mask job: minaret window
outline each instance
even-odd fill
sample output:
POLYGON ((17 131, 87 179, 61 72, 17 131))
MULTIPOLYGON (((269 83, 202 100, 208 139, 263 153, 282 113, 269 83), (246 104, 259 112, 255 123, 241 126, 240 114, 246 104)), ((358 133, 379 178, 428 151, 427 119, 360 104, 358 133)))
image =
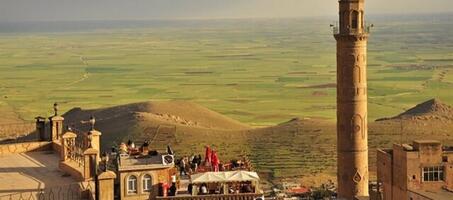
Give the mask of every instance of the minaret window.
POLYGON ((344 19, 343 21, 343 25, 341 26, 343 26, 343 30, 347 30, 349 27, 348 23, 349 21, 349 12, 345 12, 347 11, 343 12, 343 15, 342 15, 344 19))
POLYGON ((359 22, 359 12, 357 11, 353 11, 352 14, 351 28, 356 29, 358 28, 359 22))

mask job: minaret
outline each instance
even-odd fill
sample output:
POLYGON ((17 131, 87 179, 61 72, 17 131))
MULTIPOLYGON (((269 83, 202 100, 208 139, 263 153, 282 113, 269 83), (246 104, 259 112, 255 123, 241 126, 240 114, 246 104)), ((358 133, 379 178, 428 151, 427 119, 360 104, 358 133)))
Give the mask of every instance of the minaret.
POLYGON ((367 69, 366 71, 368 29, 365 25, 364 20, 364 0, 339 0, 339 27, 334 27, 334 35, 337 42, 337 167, 338 195, 338 199, 355 199, 355 197, 369 196, 368 189, 368 164, 367 123, 367 69))

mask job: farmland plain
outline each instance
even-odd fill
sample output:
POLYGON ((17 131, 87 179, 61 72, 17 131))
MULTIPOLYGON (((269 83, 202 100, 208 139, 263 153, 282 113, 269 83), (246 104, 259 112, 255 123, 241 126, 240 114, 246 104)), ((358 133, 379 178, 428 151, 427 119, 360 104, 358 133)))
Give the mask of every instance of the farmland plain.
MULTIPOLYGON (((47 22, 16 24, 0 24, 0 113, 2 117, 0 124, 23 120, 32 120, 36 115, 49 116, 52 112, 52 103, 58 101, 63 112, 75 107, 87 109, 120 105, 135 102, 177 100, 191 101, 258 129, 234 133, 214 130, 179 128, 175 134, 176 142, 174 148, 180 154, 202 153, 204 145, 211 145, 218 150, 222 159, 231 159, 242 153, 248 154, 258 171, 268 180, 305 177, 313 177, 318 180, 322 173, 328 179, 335 179, 336 159, 335 109, 336 81, 335 43, 329 25, 333 19, 251 19, 237 20, 90 22, 47 22), (281 124, 295 117, 302 119, 281 124)), ((374 119, 396 115, 417 104, 435 97, 448 104, 453 104, 453 22, 450 15, 426 17, 377 17, 371 20, 375 25, 369 40, 368 55, 370 172, 374 176, 375 148, 380 147, 389 147, 396 141, 427 138, 442 140, 445 144, 453 145, 452 124, 416 123, 408 121, 401 132, 399 122, 370 122, 374 119)), ((123 118, 116 121, 98 120, 98 126, 106 140, 104 148, 108 148, 111 143, 134 136, 140 136, 149 125, 144 122, 142 130, 129 131, 123 118)))
MULTIPOLYGON (((4 25, 0 34, 0 111, 13 111, 22 119, 29 120, 38 115, 50 115, 52 102, 59 102, 63 111, 80 106, 92 108, 149 100, 164 100, 175 99, 192 101, 247 124, 258 126, 271 125, 297 117, 321 118, 335 121, 335 84, 336 78, 335 41, 329 28, 330 19, 256 19, 252 20, 235 20, 147 22, 121 22, 110 24, 106 22, 70 22, 24 25, 4 25)), ((392 17, 377 17, 372 21, 376 24, 369 41, 368 62, 369 96, 369 116, 371 120, 399 113, 415 104, 436 96, 447 103, 453 103, 453 93, 449 92, 453 87, 453 23, 447 15, 426 18, 392 17)))

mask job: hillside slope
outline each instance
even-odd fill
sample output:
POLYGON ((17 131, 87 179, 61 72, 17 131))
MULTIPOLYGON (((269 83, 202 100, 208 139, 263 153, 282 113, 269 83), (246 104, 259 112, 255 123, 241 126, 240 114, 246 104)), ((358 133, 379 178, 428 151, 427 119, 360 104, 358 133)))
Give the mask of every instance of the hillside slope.
POLYGON ((398 115, 390 118, 384 118, 376 120, 377 121, 391 120, 395 119, 416 120, 429 120, 431 119, 449 121, 453 120, 453 107, 440 101, 439 99, 431 99, 417 105, 398 115))
POLYGON ((95 128, 103 133, 102 140, 103 148, 107 149, 114 143, 118 143, 129 139, 133 139, 137 141, 152 140, 157 141, 156 148, 162 148, 168 143, 172 143, 176 142, 176 132, 192 133, 236 131, 251 129, 246 125, 203 107, 194 103, 182 101, 169 101, 167 102, 141 102, 105 108, 85 110, 81 108, 76 108, 72 109, 63 115, 66 125, 67 125, 79 130, 85 131, 89 129, 89 125, 87 122, 91 115, 95 116, 96 120, 95 128))
MULTIPOLYGON (((254 129, 195 104, 179 101, 172 101, 168 102, 145 102, 92 110, 73 109, 65 114, 66 121, 70 121, 79 127, 88 128, 88 124, 81 124, 80 121, 88 119, 92 113, 97 117, 96 128, 102 132, 102 147, 107 150, 112 144, 130 139, 138 142, 146 140, 151 140, 151 148, 161 150, 169 143, 179 156, 203 153, 205 145, 209 145, 217 151, 222 162, 235 158, 242 154, 247 154, 256 168, 263 180, 276 181, 287 179, 299 179, 305 183, 312 185, 318 185, 329 180, 335 180, 336 164, 336 124, 330 121, 315 119, 303 119, 295 118, 289 121, 273 126, 254 129)), ((415 139, 433 139, 440 140, 447 145, 453 145, 453 124, 427 118, 427 120, 404 120, 403 129, 399 120, 387 120, 369 123, 369 147, 370 175, 373 181, 375 174, 376 148, 389 148, 396 142, 410 142, 415 139)), ((439 105, 434 101, 407 112, 419 117, 413 113, 434 113, 426 111, 433 110, 440 113, 439 105)))
POLYGON ((166 102, 145 102, 129 104, 112 107, 96 109, 86 110, 79 108, 75 108, 64 114, 65 117, 69 117, 70 119, 83 120, 87 120, 92 115, 94 115, 98 121, 117 119, 121 119, 126 116, 137 118, 145 117, 146 118, 152 119, 170 124, 192 126, 203 128, 224 129, 230 130, 245 129, 251 128, 246 125, 194 103, 183 101, 170 101, 166 102))
POLYGON ((20 117, 14 110, 13 108, 6 103, 1 101, 0 102, 0 114, 1 118, 0 121, 0 125, 5 124, 23 123, 25 121, 20 118, 20 117))

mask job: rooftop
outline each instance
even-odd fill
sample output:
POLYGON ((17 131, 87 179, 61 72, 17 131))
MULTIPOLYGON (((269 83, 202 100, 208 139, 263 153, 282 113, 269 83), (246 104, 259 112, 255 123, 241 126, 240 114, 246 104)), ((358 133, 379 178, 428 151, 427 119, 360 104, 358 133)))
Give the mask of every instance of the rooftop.
POLYGON ((415 140, 412 142, 416 143, 421 144, 441 144, 441 142, 437 140, 415 140))
POLYGON ((122 154, 120 157, 119 167, 119 171, 136 170, 153 169, 157 169, 173 167, 174 165, 172 164, 166 165, 163 163, 162 156, 161 154, 154 155, 138 156, 134 156, 126 154, 122 154))
POLYGON ((428 190, 419 190, 415 191, 409 191, 411 192, 422 196, 426 198, 440 200, 449 200, 453 199, 453 193, 445 190, 432 191, 428 190))
MULTIPOLYGON (((405 151, 410 152, 414 152, 419 150, 413 147, 415 146, 412 144, 394 144, 394 148, 396 146, 403 149, 405 151)), ((430 140, 417 140, 419 141, 414 141, 414 143, 421 144, 436 144, 436 146, 439 142, 438 141, 430 140)), ((442 153, 445 154, 452 154, 453 152, 453 146, 442 146, 442 153)), ((385 153, 391 155, 393 155, 393 149, 389 148, 378 148, 377 150, 385 153)))
POLYGON ((75 183, 78 182, 70 176, 67 176, 58 169, 59 156, 53 152, 45 151, 38 152, 32 152, 0 156, 0 184, 0 197, 11 194, 26 192, 35 192, 40 189, 58 187, 75 183))

